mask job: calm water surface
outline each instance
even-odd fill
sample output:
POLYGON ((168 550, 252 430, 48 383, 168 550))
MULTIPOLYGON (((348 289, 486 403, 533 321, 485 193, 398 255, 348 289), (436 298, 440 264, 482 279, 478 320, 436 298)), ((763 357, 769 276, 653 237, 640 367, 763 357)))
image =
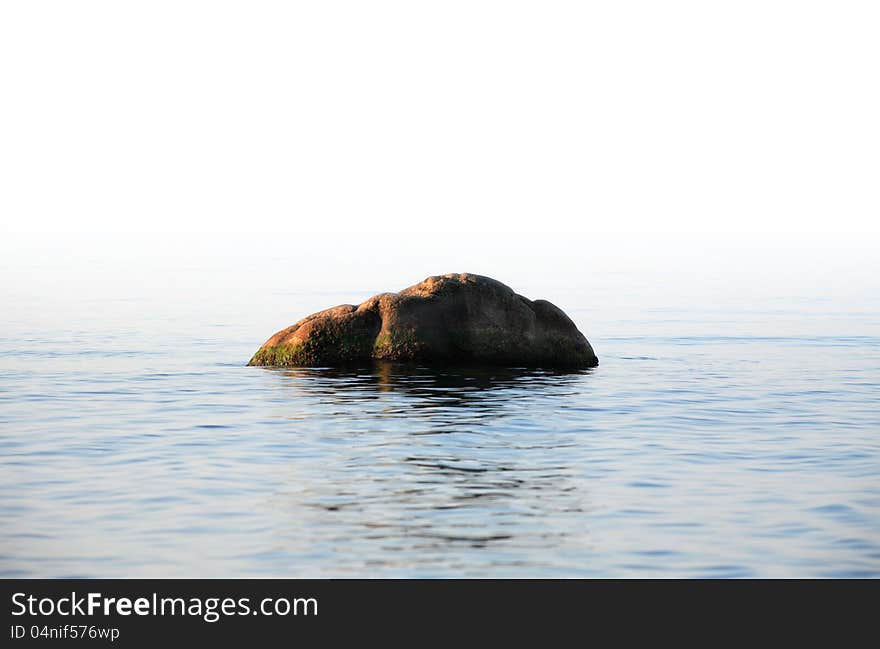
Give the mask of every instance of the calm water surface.
POLYGON ((880 577, 880 310, 876 302, 856 305, 788 298, 704 308, 596 309, 593 297, 573 289, 557 300, 583 327, 601 359, 598 369, 573 373, 514 370, 459 371, 384 365, 349 371, 252 368, 243 366, 266 336, 316 308, 367 297, 373 288, 358 296, 298 293, 262 300, 259 314, 235 304, 181 300, 175 304, 118 296, 67 301, 60 316, 47 318, 47 304, 20 296, 0 328, 0 577, 271 577, 880 577))

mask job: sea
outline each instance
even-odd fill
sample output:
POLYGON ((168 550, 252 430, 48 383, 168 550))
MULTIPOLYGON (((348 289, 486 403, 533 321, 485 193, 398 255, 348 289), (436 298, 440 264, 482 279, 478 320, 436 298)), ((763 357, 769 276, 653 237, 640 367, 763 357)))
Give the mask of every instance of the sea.
POLYGON ((591 341, 601 363, 597 368, 571 372, 518 368, 438 368, 392 364, 340 369, 247 367, 249 358, 270 334, 319 309, 406 287, 424 278, 417 272, 384 269, 381 281, 367 270, 313 282, 308 275, 276 273, 252 282, 256 272, 175 260, 143 273, 117 260, 86 259, 83 273, 42 257, 6 276, 0 320, 0 577, 595 578, 878 578, 880 566, 880 297, 865 290, 839 291, 741 284, 724 275, 699 282, 699 289, 637 270, 610 275, 589 268, 560 280, 521 272, 514 288, 530 298, 548 298, 567 312, 591 341))

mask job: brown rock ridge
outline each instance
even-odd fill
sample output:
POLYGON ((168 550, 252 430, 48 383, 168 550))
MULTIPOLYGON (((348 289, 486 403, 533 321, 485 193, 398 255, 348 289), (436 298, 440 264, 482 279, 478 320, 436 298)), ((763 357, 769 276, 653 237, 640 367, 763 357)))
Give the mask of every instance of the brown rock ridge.
POLYGON ((560 368, 586 368, 598 365, 598 360, 588 341, 564 312, 546 300, 529 300, 498 281, 482 276, 464 273, 433 276, 398 293, 385 293, 372 297, 358 306, 342 305, 313 314, 270 337, 251 359, 248 365, 314 367, 366 363, 376 360, 404 361, 431 364, 476 364, 560 368))

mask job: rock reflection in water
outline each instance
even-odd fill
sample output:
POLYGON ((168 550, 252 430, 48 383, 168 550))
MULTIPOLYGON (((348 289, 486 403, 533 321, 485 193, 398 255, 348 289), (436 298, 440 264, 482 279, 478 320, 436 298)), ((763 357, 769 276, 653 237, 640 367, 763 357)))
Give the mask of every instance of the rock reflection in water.
POLYGON ((386 565, 401 556, 387 551, 437 553, 436 562, 444 562, 457 546, 474 547, 503 544, 516 537, 517 548, 541 546, 548 536, 581 536, 585 533, 579 513, 586 509, 588 492, 570 451, 575 442, 571 430, 554 434, 555 423, 550 417, 537 423, 532 413, 536 406, 546 414, 585 387, 590 370, 566 373, 506 368, 432 368, 383 363, 366 368, 269 370, 276 373, 282 397, 275 402, 303 426, 312 446, 317 435, 335 449, 326 455, 319 474, 291 481, 277 504, 291 517, 286 539, 296 545, 306 525, 326 544, 347 543, 358 552, 377 552, 371 560, 386 565))

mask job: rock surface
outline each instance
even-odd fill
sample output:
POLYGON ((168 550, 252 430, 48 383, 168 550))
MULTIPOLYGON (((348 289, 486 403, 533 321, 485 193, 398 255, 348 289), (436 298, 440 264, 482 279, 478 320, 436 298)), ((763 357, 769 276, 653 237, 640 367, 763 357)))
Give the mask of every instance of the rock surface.
POLYGON ((545 300, 528 300, 500 282, 487 277, 470 274, 448 274, 431 277, 398 293, 385 293, 372 297, 358 306, 342 305, 313 314, 270 337, 251 359, 248 365, 316 367, 362 363, 374 360, 408 361, 431 364, 477 364, 558 368, 586 368, 598 365, 598 360, 587 340, 563 311, 545 300))

